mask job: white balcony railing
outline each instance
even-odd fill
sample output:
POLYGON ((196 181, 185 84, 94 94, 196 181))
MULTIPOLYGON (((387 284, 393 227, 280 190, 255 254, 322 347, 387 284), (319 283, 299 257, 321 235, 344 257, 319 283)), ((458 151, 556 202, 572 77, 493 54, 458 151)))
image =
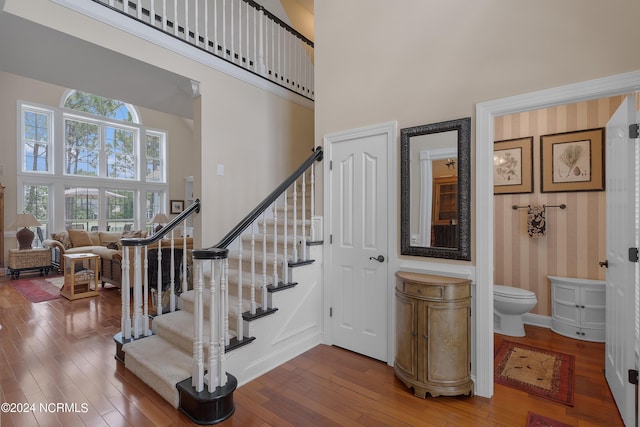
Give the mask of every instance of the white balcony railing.
POLYGON ((260 5, 251 0, 92 0, 207 52, 312 100, 314 100, 313 43, 285 23, 260 5))

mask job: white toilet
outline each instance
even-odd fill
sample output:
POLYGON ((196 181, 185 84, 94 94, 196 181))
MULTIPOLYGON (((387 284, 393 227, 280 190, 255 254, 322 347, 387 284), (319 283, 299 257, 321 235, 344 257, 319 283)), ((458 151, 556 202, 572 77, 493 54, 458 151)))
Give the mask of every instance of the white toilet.
POLYGON ((525 335, 522 315, 530 311, 537 303, 537 298, 534 292, 524 289, 500 285, 494 285, 493 289, 494 299, 494 332, 509 336, 520 337, 525 335))

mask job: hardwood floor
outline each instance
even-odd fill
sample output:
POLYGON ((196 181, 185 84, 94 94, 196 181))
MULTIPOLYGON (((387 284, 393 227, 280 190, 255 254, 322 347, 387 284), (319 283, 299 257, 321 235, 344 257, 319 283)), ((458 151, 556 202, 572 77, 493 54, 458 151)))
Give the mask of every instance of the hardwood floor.
MULTIPOLYGON (((496 385, 493 399, 477 397, 444 397, 421 399, 416 397, 394 376, 392 368, 383 363, 334 347, 321 345, 239 388, 235 393, 236 413, 219 426, 497 426, 502 427, 525 426, 529 410, 575 426, 623 426, 603 376, 604 345, 565 338, 543 328, 527 327, 527 337, 507 339, 576 355, 575 406, 571 407, 545 400, 505 386, 496 385)), ((32 305, 9 284, 10 279, 0 277, 0 402, 36 404, 36 410, 22 413, 1 413, 0 425, 4 427, 53 426, 192 426, 190 420, 171 406, 115 360, 113 336, 120 328, 120 297, 117 289, 104 289, 98 297, 69 301, 64 298, 32 305), (66 408, 55 407, 56 403, 67 404, 66 408), (41 402, 49 412, 40 409, 41 402)), ((495 335, 496 344, 506 337, 495 335)))

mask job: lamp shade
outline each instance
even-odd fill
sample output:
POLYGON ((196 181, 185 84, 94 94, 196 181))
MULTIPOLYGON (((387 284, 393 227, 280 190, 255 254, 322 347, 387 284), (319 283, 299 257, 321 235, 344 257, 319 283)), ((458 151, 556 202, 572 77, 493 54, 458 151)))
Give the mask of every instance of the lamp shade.
POLYGON ((151 219, 150 223, 163 224, 170 222, 170 221, 166 215, 167 214, 162 213, 158 213, 154 215, 155 216, 151 219))
POLYGON ((26 227, 36 227, 41 225, 39 221, 35 217, 33 214, 29 214, 25 213, 26 214, 18 214, 16 220, 13 225, 13 228, 17 228, 15 229, 26 227))
POLYGON ((16 238, 18 242, 20 250, 32 249, 32 244, 34 237, 34 233, 26 227, 37 227, 41 225, 39 221, 35 217, 33 214, 18 214, 16 220, 13 225, 13 228, 21 228, 16 234, 16 238))
POLYGON ((161 213, 156 213, 150 222, 153 223, 157 224, 157 225, 153 231, 158 232, 163 227, 162 224, 167 224, 165 223, 171 222, 170 221, 166 215, 167 214, 161 213))

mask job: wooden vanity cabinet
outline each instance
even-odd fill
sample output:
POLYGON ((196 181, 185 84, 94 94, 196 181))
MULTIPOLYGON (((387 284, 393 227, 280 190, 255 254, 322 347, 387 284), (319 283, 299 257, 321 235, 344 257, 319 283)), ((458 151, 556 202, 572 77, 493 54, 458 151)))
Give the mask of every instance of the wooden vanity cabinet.
POLYGON ((394 366, 395 375, 408 387, 413 389, 416 396, 425 398, 427 393, 434 397, 438 396, 469 395, 473 394, 473 383, 470 377, 470 333, 470 280, 440 276, 405 272, 396 272, 396 356, 394 366))

